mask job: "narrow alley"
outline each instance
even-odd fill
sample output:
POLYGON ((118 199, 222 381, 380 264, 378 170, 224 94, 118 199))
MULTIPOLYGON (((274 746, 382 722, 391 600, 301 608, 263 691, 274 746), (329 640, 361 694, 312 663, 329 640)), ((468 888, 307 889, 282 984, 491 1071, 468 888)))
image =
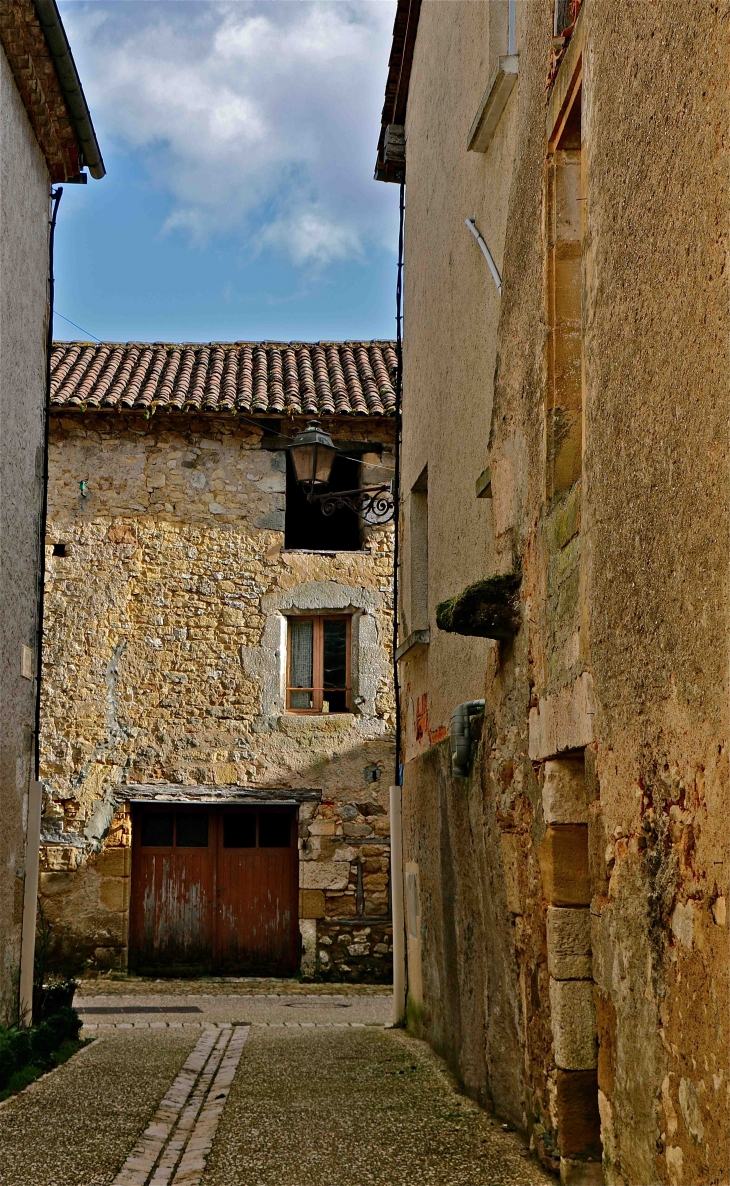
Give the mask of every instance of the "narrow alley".
POLYGON ((94 981, 84 983, 75 1004, 84 1020, 83 1035, 94 1039, 81 1054, 0 1107, 0 1183, 28 1186, 194 1186, 412 1186, 415 1182, 449 1186, 526 1186, 551 1181, 516 1135, 457 1091, 443 1064, 424 1043, 387 1026, 392 1008, 389 992, 373 987, 300 985, 296 982, 209 981, 104 982, 103 994, 94 995, 94 981))

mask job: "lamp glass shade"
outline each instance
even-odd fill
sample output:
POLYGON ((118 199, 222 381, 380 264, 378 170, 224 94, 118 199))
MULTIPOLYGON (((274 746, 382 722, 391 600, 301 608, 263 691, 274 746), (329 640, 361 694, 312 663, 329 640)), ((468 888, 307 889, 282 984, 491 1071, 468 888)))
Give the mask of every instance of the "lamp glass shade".
POLYGON ((333 463, 337 450, 329 434, 322 430, 318 422, 313 421, 304 431, 296 436, 289 447, 297 481, 301 484, 312 487, 324 486, 329 483, 333 463))

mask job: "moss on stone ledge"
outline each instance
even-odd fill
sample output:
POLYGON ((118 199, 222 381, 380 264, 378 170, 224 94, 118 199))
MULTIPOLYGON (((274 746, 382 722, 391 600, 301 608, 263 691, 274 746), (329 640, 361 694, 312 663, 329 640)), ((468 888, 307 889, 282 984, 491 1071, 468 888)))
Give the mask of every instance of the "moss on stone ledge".
POLYGON ((506 640, 514 636, 519 626, 519 599, 518 594, 521 578, 519 572, 496 575, 469 586, 456 596, 438 604, 436 611, 436 623, 441 630, 467 635, 506 640))

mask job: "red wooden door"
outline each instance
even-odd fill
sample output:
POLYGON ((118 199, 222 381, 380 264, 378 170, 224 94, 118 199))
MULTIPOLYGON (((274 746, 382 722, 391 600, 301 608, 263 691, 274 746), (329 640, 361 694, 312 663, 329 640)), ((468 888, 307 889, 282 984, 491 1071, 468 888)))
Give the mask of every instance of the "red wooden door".
POLYGON ((214 952, 215 821, 210 810, 197 808, 177 808, 161 806, 139 808, 133 820, 133 867, 130 930, 130 967, 140 972, 164 970, 169 976, 179 972, 204 972, 211 969, 214 952))
POLYGON ((287 975, 296 971, 299 958, 298 897, 298 855, 294 812, 285 808, 275 809, 234 808, 224 810, 218 831, 218 869, 216 931, 217 966, 228 972, 270 975, 287 975))
POLYGON ((209 972, 285 975, 295 973, 299 959, 298 892, 298 859, 295 812, 287 808, 214 808, 147 805, 136 808, 133 820, 133 855, 129 962, 132 969, 141 973, 194 975, 209 972))

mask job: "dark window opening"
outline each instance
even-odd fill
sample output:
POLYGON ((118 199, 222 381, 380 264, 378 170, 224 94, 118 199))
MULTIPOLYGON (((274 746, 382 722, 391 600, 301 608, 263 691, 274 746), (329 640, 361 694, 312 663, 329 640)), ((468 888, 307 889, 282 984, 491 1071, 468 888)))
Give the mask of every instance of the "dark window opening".
POLYGON ((177 814, 176 829, 176 847, 197 848, 208 848, 208 814, 200 812, 185 812, 177 814))
POLYGON ((288 848, 291 844, 291 816, 280 812, 260 812, 259 817, 259 848, 288 848))
POLYGON ((53 545, 52 556, 62 557, 66 558, 67 554, 67 545, 64 543, 57 543, 53 545))
MULTIPOLYGON (((350 509, 343 508, 328 516, 324 515, 319 502, 309 503, 305 492, 298 484, 295 478, 291 458, 287 456, 285 532, 285 548, 290 549, 307 549, 327 551, 353 551, 362 549, 360 520, 350 509)), ((355 460, 340 456, 334 459, 330 483, 327 490, 333 492, 358 489, 360 485, 360 464, 355 460)))
POLYGON ((256 848, 256 815, 252 812, 243 812, 223 816, 223 848, 256 848))
POLYGON ((173 843, 174 819, 174 814, 170 811, 163 813, 144 813, 141 822, 141 844, 145 847, 172 847, 173 843))

